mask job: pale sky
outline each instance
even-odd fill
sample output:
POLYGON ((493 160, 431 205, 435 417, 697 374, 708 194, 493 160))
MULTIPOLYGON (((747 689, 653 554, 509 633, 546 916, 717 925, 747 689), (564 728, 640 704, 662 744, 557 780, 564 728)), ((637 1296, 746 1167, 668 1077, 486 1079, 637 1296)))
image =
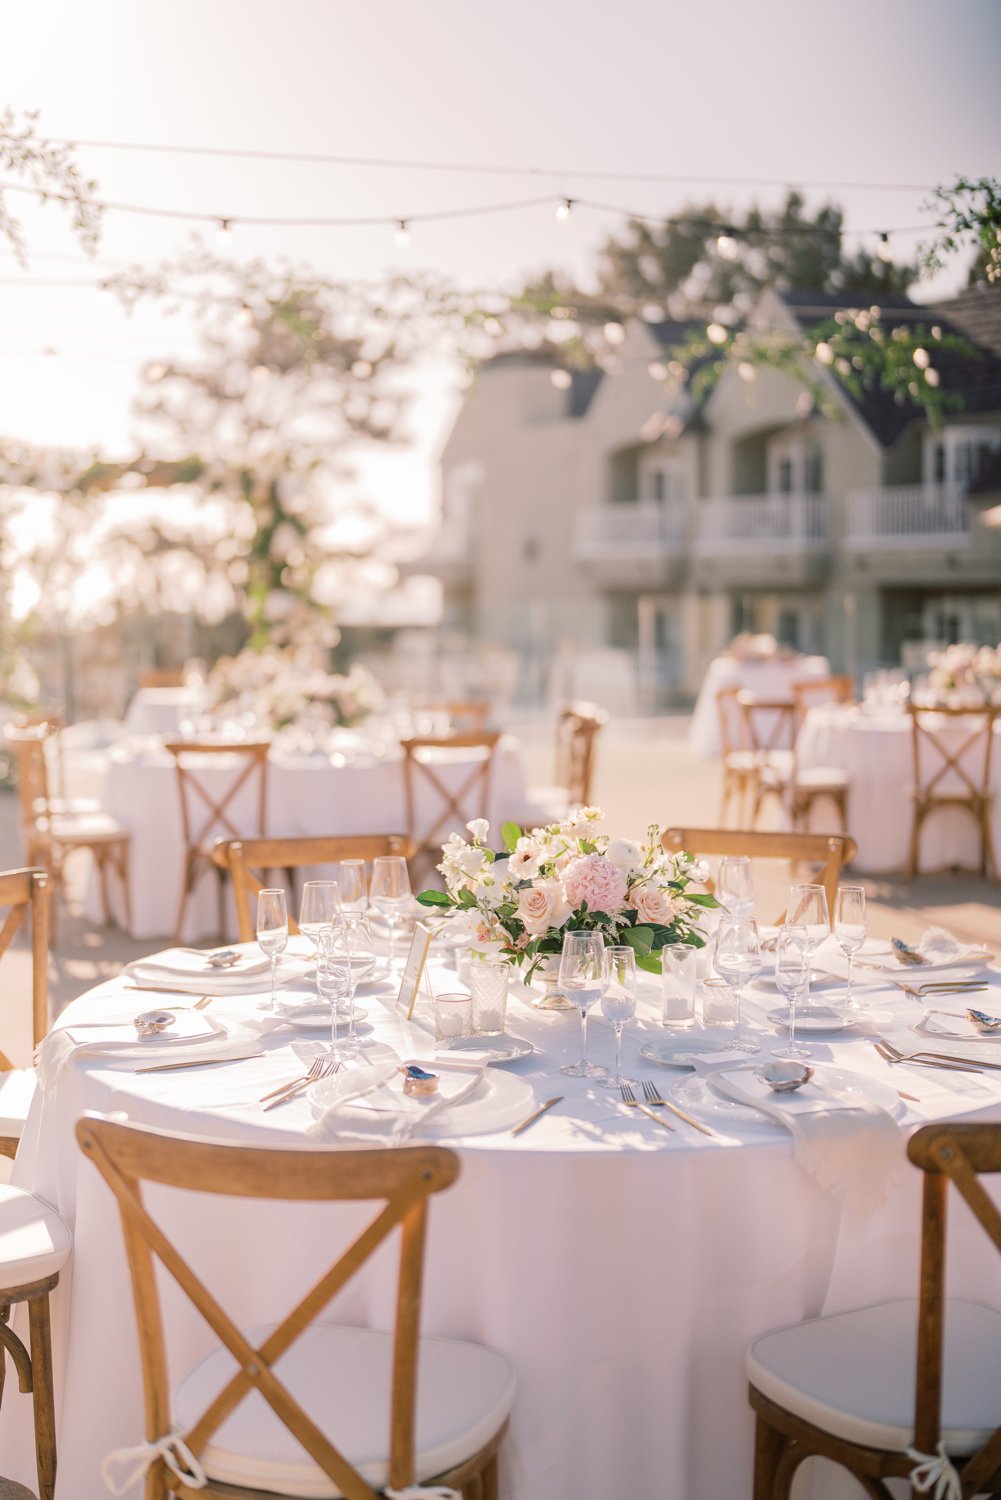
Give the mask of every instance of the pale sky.
MULTIPOLYGON (((243 161, 81 147, 79 159, 105 199, 219 214, 392 216, 550 195, 553 205, 415 229, 405 252, 387 228, 235 228, 234 254, 288 254, 335 276, 372 278, 389 268, 433 269, 470 286, 508 285, 552 263, 586 274, 596 248, 622 218, 581 209, 560 226, 552 208, 563 194, 656 215, 713 197, 738 209, 782 200, 781 186, 748 187, 732 179, 770 179, 803 187, 812 206, 832 197, 844 206, 851 231, 926 224, 922 190, 958 175, 998 175, 1001 137, 1001 3, 997 0, 774 0, 720 0, 701 6, 682 0, 140 0, 5 0, 0 58, 0 104, 41 110, 40 129, 50 137, 291 151, 547 169, 554 176, 243 161), (598 180, 587 171, 690 176, 691 185, 598 180), (903 185, 826 191, 810 185, 827 181, 903 185)), ((57 207, 40 212, 12 197, 29 233, 32 263, 25 275, 8 254, 0 257, 0 434, 126 451, 136 371, 146 360, 184 349, 187 330, 151 311, 128 320, 111 298, 85 287, 36 283, 94 277, 111 263, 158 260, 183 250, 193 225, 108 213, 97 265, 83 258, 57 207)), ((434 462, 456 399, 440 368, 422 372, 411 450, 367 462, 362 473, 367 492, 394 514, 422 519, 433 513, 438 489, 434 462)), ((921 235, 908 232, 893 240, 907 256, 921 235)))

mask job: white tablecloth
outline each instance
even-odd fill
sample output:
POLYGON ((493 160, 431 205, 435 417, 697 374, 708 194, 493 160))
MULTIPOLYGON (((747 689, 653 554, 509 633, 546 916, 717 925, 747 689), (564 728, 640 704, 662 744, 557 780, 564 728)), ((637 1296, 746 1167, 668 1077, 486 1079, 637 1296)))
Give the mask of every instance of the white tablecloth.
POLYGON ((722 688, 734 685, 763 697, 792 700, 792 683, 803 679, 829 676, 830 668, 827 658, 820 656, 799 656, 776 658, 769 660, 741 660, 723 653, 710 663, 700 688, 689 726, 688 743, 693 751, 704 758, 718 757, 721 753, 720 730, 716 696, 722 688))
MULTIPOLYGON (((675 1500, 716 1500, 750 1493, 753 1420, 746 1399, 743 1352, 749 1339, 770 1327, 916 1290, 920 1174, 903 1165, 889 1202, 867 1221, 852 1218, 796 1164, 784 1130, 750 1126, 715 1142, 678 1123, 674 1135, 620 1104, 608 1090, 557 1074, 557 1064, 578 1054, 577 1015, 538 1013, 515 997, 507 1026, 542 1049, 510 1070, 530 1082, 538 1101, 562 1093, 565 1101, 517 1140, 504 1132, 454 1139, 463 1165, 458 1185, 432 1203, 423 1332, 483 1341, 508 1352, 517 1370, 518 1395, 502 1460, 501 1494, 521 1500, 601 1500, 625 1494, 675 1500)), ((75 1231, 74 1261, 53 1298, 59 1439, 58 1500, 98 1500, 100 1459, 111 1449, 143 1440, 141 1383, 117 1209, 103 1182, 75 1145, 72 1126, 82 1110, 122 1111, 135 1122, 253 1143, 304 1142, 310 1106, 298 1101, 263 1116, 255 1100, 299 1070, 285 1030, 266 1038, 264 1058, 181 1072, 135 1075, 126 1064, 80 1058, 68 1064, 55 1091, 32 1110, 14 1178, 56 1205, 75 1231)), ((252 1211, 240 1204, 155 1194, 166 1229, 240 1321, 261 1323, 284 1314, 295 1292, 329 1263, 358 1219, 345 1211, 290 1204, 252 1211)), ((885 1065, 861 1035, 852 1040, 812 1039, 817 1059, 831 1058, 919 1096, 923 1103, 899 1106, 906 1126, 957 1113, 1001 1118, 1001 1074, 976 1077, 885 1065)), ((1001 1306, 1001 1276, 995 1251, 967 1215, 955 1214, 948 1266, 953 1289, 1001 1306)), ((394 1266, 384 1257, 341 1295, 332 1315, 345 1321, 391 1326, 394 1266)), ((4 1472, 32 1483, 31 1417, 10 1381, 0 1419, 4 1472)), ((167 1321, 171 1366, 177 1377, 211 1347, 213 1336, 179 1296, 171 1295, 167 1321)), ((645 978, 640 1018, 626 1031, 623 1064, 667 1089, 679 1074, 639 1060, 639 1041, 660 1036, 655 982, 645 978)), ((375 1032, 404 1056, 429 1055, 427 1011, 411 1027, 368 995, 375 1032)), ((122 1012, 122 990, 114 980, 74 1002, 60 1022, 122 1012)), ((807 1482, 814 1500, 860 1493, 824 1467, 807 1482)), ((919 1012, 899 991, 871 992, 904 1028, 919 1012)), ((611 1061, 610 1030, 593 1017, 591 1056, 611 1061)), ((254 997, 217 1002, 217 1016, 253 1009, 254 997)), ((775 995, 747 1008, 752 1022, 778 1003, 775 995)), ((983 1006, 1001 1012, 1001 975, 983 1006)))
MULTIPOLYGON (((267 833, 276 836, 326 836, 407 831, 403 755, 395 748, 379 758, 362 754, 345 765, 345 756, 281 754, 273 751, 268 765, 267 833)), ((172 758, 156 744, 139 749, 120 746, 112 752, 104 800, 105 808, 131 833, 130 874, 133 937, 163 936, 175 922, 185 859, 176 771, 172 758)), ((533 824, 544 816, 527 798, 516 740, 507 736, 499 743, 492 772, 489 814, 495 838, 504 819, 533 824)), ((218 934, 214 870, 205 870, 189 903, 183 937, 186 942, 218 934)), ((435 757, 436 772, 457 796, 473 768, 472 754, 455 751, 435 757)), ((253 777, 229 810, 234 826, 248 837, 257 832, 256 781, 253 777)), ((418 832, 429 830, 438 815, 448 810, 425 776, 416 778, 418 832)), ((197 777, 218 796, 233 777, 234 758, 221 755, 218 761, 200 766, 197 777)), ((88 891, 87 915, 98 920, 100 908, 96 889, 88 891)), ((220 826, 212 837, 234 837, 231 830, 220 826)), ((443 824, 438 842, 442 842, 455 822, 443 824)), ((207 811, 194 803, 198 817, 207 811)), ((119 894, 111 881, 112 900, 119 894)))
MULTIPOLYGON (((908 866, 913 806, 908 790, 914 783, 911 721, 904 712, 886 710, 869 715, 856 706, 822 705, 809 710, 797 741, 797 761, 804 770, 818 765, 845 770, 851 778, 848 795, 848 830, 859 846, 854 868, 865 873, 899 872, 908 866)), ((971 813, 944 807, 927 818, 921 831, 919 869, 933 871, 954 866, 976 868, 979 860, 979 833, 971 813)), ((992 830, 995 853, 1001 850, 1001 741, 997 742, 992 760, 992 782, 995 794, 992 812, 992 830)), ((943 744, 959 747, 970 732, 959 720, 938 732, 943 744)), ((812 821, 819 830, 831 827, 829 806, 820 800, 813 810, 812 821)), ((983 740, 974 763, 971 755, 968 767, 977 785, 983 772, 983 740)))
POLYGON ((211 702, 203 691, 182 686, 178 687, 151 687, 138 689, 130 702, 125 719, 126 728, 132 735, 177 735, 184 720, 193 721, 211 702))

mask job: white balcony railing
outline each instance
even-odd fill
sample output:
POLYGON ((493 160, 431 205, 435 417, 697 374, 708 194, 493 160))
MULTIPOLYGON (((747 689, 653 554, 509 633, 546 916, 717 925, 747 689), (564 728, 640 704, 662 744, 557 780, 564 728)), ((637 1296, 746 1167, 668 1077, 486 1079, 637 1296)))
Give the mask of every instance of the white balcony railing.
POLYGON ((823 550, 827 542, 825 497, 813 494, 775 494, 722 497, 700 500, 696 506, 696 551, 701 554, 727 554, 735 551, 788 552, 823 550))
POLYGON ((934 546, 946 543, 955 546, 970 541, 969 517, 964 492, 957 487, 935 486, 895 486, 869 491, 851 493, 847 498, 845 546, 851 548, 899 548, 934 546))
POLYGON ((681 507, 671 503, 655 501, 639 501, 629 503, 607 504, 578 512, 575 518, 575 550, 577 558, 585 560, 634 558, 652 554, 662 556, 681 551, 683 547, 684 527, 681 507))

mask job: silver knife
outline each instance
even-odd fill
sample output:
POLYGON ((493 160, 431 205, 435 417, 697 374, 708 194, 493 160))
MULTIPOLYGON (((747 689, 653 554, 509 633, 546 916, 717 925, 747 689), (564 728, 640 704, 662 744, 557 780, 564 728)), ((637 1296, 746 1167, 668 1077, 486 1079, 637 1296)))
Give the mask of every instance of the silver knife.
POLYGON ((510 1132, 512 1136, 517 1136, 538 1120, 551 1108, 563 1100, 563 1096, 554 1096, 548 1100, 525 1119, 513 1128, 510 1132))
POLYGON ((197 1060, 171 1062, 145 1066, 134 1069, 134 1073, 146 1073, 221 1064, 227 1062, 247 1060, 264 1056, 263 1052, 258 1051, 253 1053, 201 1059, 197 1060))

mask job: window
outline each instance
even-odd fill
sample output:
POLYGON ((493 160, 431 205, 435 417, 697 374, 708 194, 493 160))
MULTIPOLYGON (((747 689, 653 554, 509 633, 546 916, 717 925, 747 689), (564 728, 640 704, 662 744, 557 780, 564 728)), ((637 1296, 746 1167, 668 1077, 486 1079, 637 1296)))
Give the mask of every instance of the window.
POLYGON ((770 444, 768 451, 769 492, 775 494, 822 494, 824 485, 823 452, 819 447, 803 440, 782 440, 770 444))
POLYGON ((976 479, 994 451, 1001 447, 1001 429, 982 426, 955 426, 946 430, 942 437, 926 438, 924 458, 924 484, 964 486, 976 479))

